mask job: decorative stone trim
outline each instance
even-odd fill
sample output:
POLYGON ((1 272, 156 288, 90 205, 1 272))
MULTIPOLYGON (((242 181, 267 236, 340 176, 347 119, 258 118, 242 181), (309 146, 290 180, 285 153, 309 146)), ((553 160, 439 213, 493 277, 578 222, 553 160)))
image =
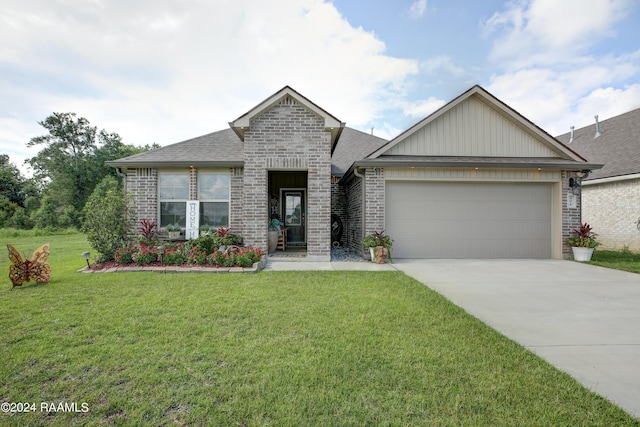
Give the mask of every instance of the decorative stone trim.
POLYGON ((190 267, 178 266, 127 266, 125 265, 106 269, 92 270, 88 267, 77 270, 78 273, 93 274, 124 272, 142 272, 171 273, 256 273, 265 268, 267 261, 267 257, 263 256, 260 261, 255 263, 250 267, 219 267, 197 266, 190 267))

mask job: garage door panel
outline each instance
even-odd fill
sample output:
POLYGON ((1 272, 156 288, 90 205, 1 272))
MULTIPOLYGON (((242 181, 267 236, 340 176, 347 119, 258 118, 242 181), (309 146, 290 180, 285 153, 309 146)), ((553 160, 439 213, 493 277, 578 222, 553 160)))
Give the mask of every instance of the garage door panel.
POLYGON ((458 182, 399 182, 387 181, 386 186, 386 230, 394 240, 393 256, 400 258, 551 258, 551 184, 464 183, 458 182))

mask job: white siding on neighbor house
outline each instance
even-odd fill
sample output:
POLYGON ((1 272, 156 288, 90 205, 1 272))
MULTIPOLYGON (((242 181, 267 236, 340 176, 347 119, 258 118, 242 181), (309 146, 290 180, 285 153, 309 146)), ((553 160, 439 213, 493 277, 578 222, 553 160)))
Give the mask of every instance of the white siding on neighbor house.
POLYGON ((399 258, 551 258, 554 254, 554 202, 554 183, 520 183, 413 181, 386 181, 385 202, 385 228, 394 241, 392 256, 399 258))
POLYGON ((542 139, 534 137, 532 133, 517 125, 517 123, 475 97, 470 97, 424 126, 390 149, 385 155, 453 156, 535 157, 561 157, 558 153, 549 147, 542 139))

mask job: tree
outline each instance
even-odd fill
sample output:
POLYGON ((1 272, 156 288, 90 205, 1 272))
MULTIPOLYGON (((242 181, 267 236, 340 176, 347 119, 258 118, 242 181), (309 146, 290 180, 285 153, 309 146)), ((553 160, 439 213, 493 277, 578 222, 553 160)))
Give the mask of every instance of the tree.
POLYGON ((117 133, 110 133, 92 126, 86 118, 77 117, 75 113, 54 113, 40 123, 49 133, 31 139, 27 146, 42 146, 41 152, 26 161, 34 170, 34 179, 38 181, 50 199, 45 209, 35 218, 37 225, 42 226, 44 220, 53 218, 50 214, 52 202, 59 217, 52 226, 64 226, 71 225, 80 226, 83 207, 96 186, 105 176, 110 175, 120 180, 114 168, 107 166, 106 162, 142 152, 157 147, 157 144, 138 147, 124 144, 117 133))
POLYGON ((39 124, 48 130, 48 134, 32 138, 26 146, 30 147, 40 145, 44 147, 36 156, 25 161, 34 169, 34 177, 46 183, 50 194, 56 194, 56 203, 62 206, 72 206, 79 212, 95 184, 91 182, 94 178, 90 165, 90 158, 95 148, 96 128, 91 126, 88 120, 82 117, 76 118, 76 113, 54 113, 39 124))
POLYGON ((25 195, 22 190, 25 180, 16 166, 10 162, 9 156, 5 154, 0 154, 0 200, 5 199, 20 206, 24 206, 25 195))
POLYGON ((98 135, 98 144, 94 151, 94 167, 96 171, 96 175, 101 179, 107 175, 111 175, 121 181, 121 178, 116 174, 116 169, 106 165, 107 161, 119 159, 161 147, 155 143, 151 145, 138 146, 128 145, 123 143, 120 136, 115 133, 109 133, 102 129, 98 135))

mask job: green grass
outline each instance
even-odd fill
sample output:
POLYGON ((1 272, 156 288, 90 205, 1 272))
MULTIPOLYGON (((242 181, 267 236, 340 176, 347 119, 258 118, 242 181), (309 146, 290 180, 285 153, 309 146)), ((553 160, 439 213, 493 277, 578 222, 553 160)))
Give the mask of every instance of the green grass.
POLYGON ((628 251, 619 251, 601 250, 595 249, 592 259, 589 263, 595 265, 631 272, 636 273, 640 273, 640 253, 636 253, 628 251))
MULTIPOLYGON (((68 402, 87 403, 87 413, 0 413, 0 425, 213 425, 228 426, 501 425, 567 425, 638 426, 639 422, 512 341, 505 338, 427 288, 399 272, 264 272, 257 274, 168 274, 146 273, 83 274, 75 272, 85 264, 80 254, 89 248, 80 234, 48 237, 25 236, 9 241, 20 250, 34 249, 46 241, 51 242, 53 276, 50 285, 27 284, 11 291, 8 277, 0 295, 0 402, 33 402, 68 402)), ((0 260, 0 269, 8 271, 8 259, 0 260)))

